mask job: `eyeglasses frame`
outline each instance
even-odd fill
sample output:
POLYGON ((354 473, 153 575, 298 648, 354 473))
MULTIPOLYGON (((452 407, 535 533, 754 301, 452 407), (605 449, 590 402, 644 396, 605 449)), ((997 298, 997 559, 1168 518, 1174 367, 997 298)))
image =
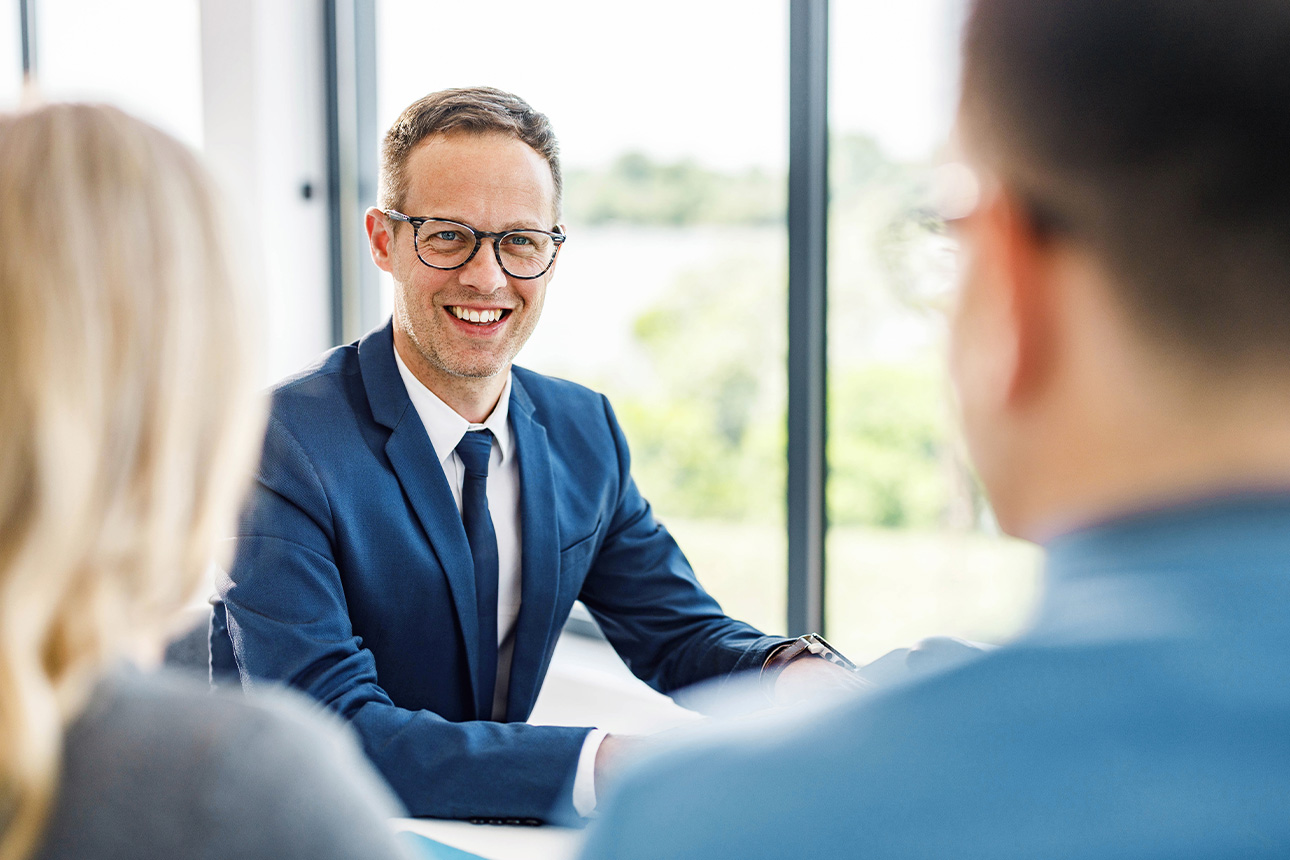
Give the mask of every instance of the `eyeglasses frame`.
MULTIPOLYGON (((944 234, 949 228, 974 216, 986 202, 986 178, 963 162, 950 162, 937 167, 937 173, 950 179, 954 186, 952 199, 938 202, 931 207, 921 207, 910 212, 910 217, 930 232, 944 234)), ((1056 207, 1043 200, 1041 196, 1024 188, 1012 187, 1011 192, 1031 226, 1039 236, 1046 238, 1076 232, 1075 224, 1056 207)), ((1000 183, 995 179, 990 182, 997 190, 1000 183)))
POLYGON ((382 213, 394 221, 401 221, 409 224, 413 227, 414 249, 419 261, 428 267, 443 271, 451 271, 462 267, 471 262, 478 252, 484 239, 492 239, 494 254, 500 269, 508 276, 520 280, 530 280, 539 278, 548 273, 558 257, 561 247, 568 236, 560 232, 527 228, 497 232, 479 231, 469 225, 450 219, 438 217, 411 217, 392 209, 382 209, 382 213), (430 221, 442 222, 463 228, 474 237, 474 247, 465 260, 454 266, 438 266, 427 262, 420 254, 418 236, 421 225, 430 221), (534 275, 522 276, 514 274, 508 270, 502 260, 500 252, 500 243, 508 236, 521 233, 541 233, 551 237, 556 246, 556 250, 544 270, 534 275))

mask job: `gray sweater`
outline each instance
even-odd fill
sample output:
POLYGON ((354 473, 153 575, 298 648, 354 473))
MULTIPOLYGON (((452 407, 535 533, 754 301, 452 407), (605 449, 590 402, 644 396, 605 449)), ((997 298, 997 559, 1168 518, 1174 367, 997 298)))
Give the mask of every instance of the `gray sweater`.
POLYGON ((403 814, 396 800, 365 759, 343 726, 287 692, 249 696, 209 693, 205 685, 188 677, 122 668, 98 684, 87 707, 67 732, 62 781, 39 860, 230 858, 310 858, 403 858, 387 822, 390 817, 403 814))

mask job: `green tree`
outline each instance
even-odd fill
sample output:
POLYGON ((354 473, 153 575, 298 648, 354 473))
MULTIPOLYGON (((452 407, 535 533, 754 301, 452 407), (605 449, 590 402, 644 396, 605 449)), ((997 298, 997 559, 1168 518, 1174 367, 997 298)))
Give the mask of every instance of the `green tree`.
POLYGON ((640 153, 627 153, 602 170, 571 170, 565 178, 565 211, 569 221, 590 226, 614 223, 680 226, 699 224, 757 225, 783 222, 785 193, 782 177, 756 168, 734 172, 713 171, 690 161, 659 163, 640 153))
POLYGON ((875 364, 834 373, 830 388, 829 507, 831 522, 843 525, 865 525, 893 528, 914 527, 929 528, 941 525, 950 506, 949 489, 945 480, 946 457, 953 455, 948 449, 941 377, 934 366, 875 364))
MULTIPOLYGON (((603 171, 569 174, 568 216, 585 224, 724 225, 735 227, 720 257, 679 275, 654 305, 638 316, 632 333, 648 360, 649 376, 615 402, 633 445, 636 477, 659 508, 681 516, 777 521, 783 517, 786 431, 786 312, 783 178, 754 171, 721 174, 687 162, 660 165, 640 154, 628 154, 603 171)), ((850 137, 834 141, 830 288, 830 519, 837 524, 895 528, 974 524, 979 507, 946 417, 936 313, 928 307, 946 282, 945 272, 928 265, 936 238, 926 230, 926 169, 890 163, 871 139, 850 137), (913 334, 893 338, 894 329, 913 334)))
POLYGON ((679 276, 662 302, 637 318, 634 334, 650 360, 654 378, 639 394, 619 401, 620 415, 632 438, 638 479, 661 509, 684 516, 772 521, 782 518, 784 487, 784 328, 767 322, 768 317, 782 319, 782 250, 751 242, 759 250, 750 258, 742 256, 679 276))

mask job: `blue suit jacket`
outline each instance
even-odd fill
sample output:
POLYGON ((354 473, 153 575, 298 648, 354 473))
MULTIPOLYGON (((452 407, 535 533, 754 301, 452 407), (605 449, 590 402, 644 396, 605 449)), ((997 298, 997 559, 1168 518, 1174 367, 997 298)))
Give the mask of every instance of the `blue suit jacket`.
POLYGON ((961 666, 848 704, 802 732, 724 735, 660 757, 629 776, 603 805, 586 847, 586 860, 813 858, 1016 860, 1146 858, 1290 858, 1290 497, 1232 499, 1116 522, 1064 538, 1050 546, 1047 588, 1035 626, 1015 642, 961 666))
POLYGON ((568 787, 588 729, 525 725, 574 599, 582 599, 634 673, 663 693, 759 664, 779 640, 725 616, 696 580, 684 556, 640 495, 630 475, 627 445, 605 397, 582 387, 515 368, 509 412, 521 475, 522 586, 505 724, 475 712, 478 663, 476 597, 470 549, 449 485, 395 364, 390 323, 353 344, 337 348, 275 390, 259 478, 239 530, 235 561, 220 589, 242 683, 268 678, 297 687, 350 720, 370 756, 415 816, 572 816, 568 787))

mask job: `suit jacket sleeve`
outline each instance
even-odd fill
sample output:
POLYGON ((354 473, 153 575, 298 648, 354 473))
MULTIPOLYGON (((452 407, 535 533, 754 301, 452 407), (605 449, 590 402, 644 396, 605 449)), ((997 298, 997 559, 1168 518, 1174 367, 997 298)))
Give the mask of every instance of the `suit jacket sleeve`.
POLYGON ((623 660, 640 679, 666 694, 706 680, 760 668, 771 649, 787 640, 765 635, 752 626, 728 617, 701 585, 674 539, 656 519, 631 477, 629 447, 607 399, 601 398, 616 450, 618 467, 618 495, 607 530, 579 595, 623 660))
POLYGON ((301 446, 282 423, 271 418, 260 474, 239 529, 234 565, 220 588, 228 610, 228 626, 244 685, 250 687, 267 679, 296 687, 350 721, 365 750, 413 816, 574 818, 569 785, 588 728, 540 727, 521 723, 453 722, 427 710, 409 710, 395 706, 378 680, 374 656, 352 629, 342 578, 333 554, 335 525, 322 481, 301 446))

